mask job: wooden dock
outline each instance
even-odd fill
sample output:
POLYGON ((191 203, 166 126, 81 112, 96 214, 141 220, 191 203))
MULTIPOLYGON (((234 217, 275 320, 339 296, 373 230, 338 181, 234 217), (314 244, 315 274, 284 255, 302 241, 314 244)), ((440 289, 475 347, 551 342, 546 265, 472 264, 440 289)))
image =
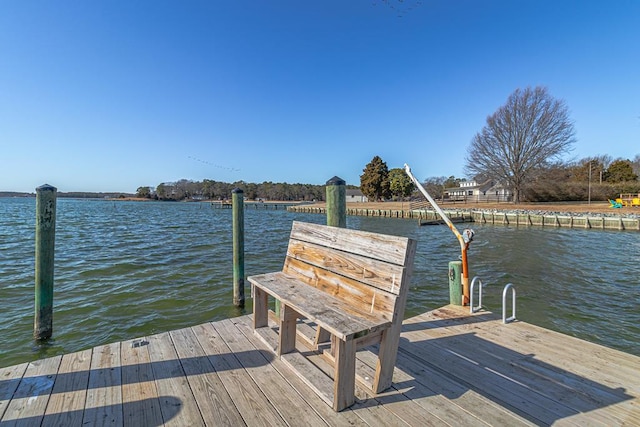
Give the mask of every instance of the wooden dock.
MULTIPOLYGON (((201 425, 296 426, 354 425, 469 426, 569 425, 584 426, 640 425, 640 358, 518 321, 504 326, 496 314, 484 312, 469 315, 466 309, 448 306, 408 319, 404 323, 393 387, 375 398, 359 393, 357 404, 337 414, 278 359, 252 331, 248 315, 113 344, 0 369, 0 426, 71 426, 98 425, 153 426, 160 425, 193 426, 201 425)), ((371 363, 373 354, 366 350, 359 353, 359 364, 371 363)))
MULTIPOLYGON (((243 205, 245 210, 249 209, 256 210, 288 210, 289 208, 299 206, 303 204, 302 202, 262 202, 244 201, 243 205)), ((218 209, 232 209, 233 205, 231 201, 211 201, 210 203, 213 208, 218 209)))

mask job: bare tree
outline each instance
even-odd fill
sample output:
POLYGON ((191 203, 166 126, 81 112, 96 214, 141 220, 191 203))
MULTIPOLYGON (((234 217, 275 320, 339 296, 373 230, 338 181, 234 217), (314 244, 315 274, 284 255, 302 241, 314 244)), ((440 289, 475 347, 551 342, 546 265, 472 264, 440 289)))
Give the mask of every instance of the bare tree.
POLYGON ((610 155, 598 155, 596 156, 586 157, 577 161, 570 167, 572 171, 572 180, 580 182, 586 182, 590 181, 602 183, 604 173, 611 163, 612 163, 613 159, 610 155))
POLYGON ((481 174, 492 177, 509 186, 513 192, 515 203, 519 203, 523 188, 534 171, 551 160, 570 150, 575 140, 575 131, 564 101, 554 99, 544 87, 516 89, 509 97, 506 103, 488 118, 485 126, 473 139, 466 159, 467 175, 481 174))
POLYGON ((637 175, 640 176, 640 154, 636 154, 633 160, 632 164, 633 168, 633 172, 637 175))

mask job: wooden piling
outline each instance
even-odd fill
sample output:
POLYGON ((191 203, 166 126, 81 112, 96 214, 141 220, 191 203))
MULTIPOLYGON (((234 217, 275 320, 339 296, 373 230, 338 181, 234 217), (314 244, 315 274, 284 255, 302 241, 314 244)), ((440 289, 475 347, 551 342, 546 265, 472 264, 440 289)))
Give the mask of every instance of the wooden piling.
POLYGON ((53 301, 55 233, 57 188, 46 184, 36 188, 36 221, 35 244, 35 303, 34 338, 40 340, 51 338, 53 329, 53 301))
MULTIPOLYGON (((337 176, 335 176, 326 182, 326 209, 327 225, 342 228, 346 228, 346 182, 337 176)), ((331 338, 329 332, 319 327, 316 332, 315 341, 317 343, 328 341, 331 338)), ((276 311, 279 312, 280 306, 279 301, 276 301, 276 311)))
POLYGON ((327 225, 337 227, 346 228, 346 182, 339 177, 335 176, 326 182, 326 205, 327 225))
POLYGON ((245 275, 244 272, 244 209, 243 190, 239 188, 232 189, 233 245, 233 304, 237 307, 244 307, 245 303, 244 280, 245 275))

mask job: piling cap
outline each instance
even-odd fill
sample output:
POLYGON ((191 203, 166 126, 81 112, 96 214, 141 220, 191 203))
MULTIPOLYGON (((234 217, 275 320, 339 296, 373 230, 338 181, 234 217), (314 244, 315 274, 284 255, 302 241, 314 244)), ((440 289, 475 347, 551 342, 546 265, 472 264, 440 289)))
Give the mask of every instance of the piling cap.
POLYGON ((327 181, 326 184, 327 185, 345 185, 346 183, 344 180, 336 176, 334 176, 334 177, 327 181))
POLYGON ((36 191, 57 191, 56 187, 54 187, 48 184, 43 184, 43 185, 36 188, 36 191))
POLYGON ((232 191, 232 193, 243 193, 243 190, 239 188, 234 188, 232 191))

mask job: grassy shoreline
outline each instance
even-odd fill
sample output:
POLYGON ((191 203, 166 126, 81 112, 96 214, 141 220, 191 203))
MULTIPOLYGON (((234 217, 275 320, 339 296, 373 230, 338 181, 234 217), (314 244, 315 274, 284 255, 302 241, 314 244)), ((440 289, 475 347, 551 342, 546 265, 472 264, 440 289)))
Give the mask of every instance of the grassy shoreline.
MULTIPOLYGON (((640 216, 640 208, 626 207, 615 209, 610 207, 608 202, 596 201, 590 203, 586 202, 552 202, 524 203, 517 204, 511 203, 468 203, 460 202, 452 203, 444 202, 438 204, 443 210, 483 211, 508 212, 519 211, 576 214, 599 214, 640 216)), ((402 202, 393 201, 389 202, 347 202, 347 209, 369 209, 394 210, 410 210, 410 202, 402 202)), ((325 207, 325 202, 308 203, 285 201, 264 201, 265 204, 304 204, 308 207, 325 207)), ((137 201, 141 202, 154 201, 153 199, 129 197, 108 199, 114 201, 137 201)), ((188 201, 196 203, 201 202, 209 203, 213 200, 204 200, 200 201, 188 201)), ((244 203, 253 203, 251 200, 244 203)))
MULTIPOLYGON (((445 210, 488 211, 508 212, 519 211, 563 213, 572 214, 603 214, 626 215, 640 215, 640 208, 627 207, 616 209, 609 207, 609 202, 596 202, 561 202, 539 203, 522 203, 518 204, 510 203, 439 203, 440 207, 445 210)), ((410 202, 367 202, 365 203, 347 203, 347 208, 352 209, 373 209, 396 210, 410 210, 410 202)), ((325 207, 324 201, 307 206, 314 207, 325 207)))

